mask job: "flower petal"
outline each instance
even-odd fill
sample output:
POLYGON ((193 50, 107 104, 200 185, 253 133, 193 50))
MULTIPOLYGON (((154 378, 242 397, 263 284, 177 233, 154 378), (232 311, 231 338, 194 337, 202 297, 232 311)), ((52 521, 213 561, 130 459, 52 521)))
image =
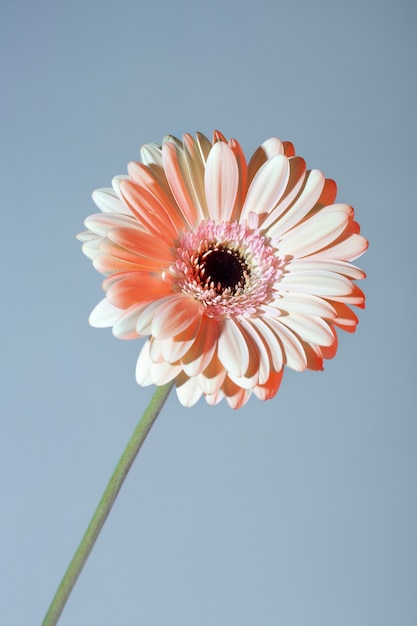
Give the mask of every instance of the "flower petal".
POLYGON ((250 212, 258 214, 262 222, 276 205, 284 192, 288 182, 290 169, 288 158, 282 155, 278 155, 267 161, 257 172, 249 188, 245 202, 242 210, 241 221, 245 220, 250 212))
POLYGON ((168 247, 165 243, 154 236, 135 228, 118 227, 109 230, 107 234, 108 238, 119 246, 128 250, 141 257, 157 261, 159 265, 163 266, 172 263, 174 259, 174 254, 172 249, 168 247))
POLYGON ((228 372, 232 373, 235 376, 244 376, 249 366, 249 351, 244 337, 238 326, 234 320, 230 318, 225 318, 219 325, 218 348, 218 356, 221 362, 228 372))
POLYGON ((238 190, 239 180, 239 174, 237 162, 233 152, 229 146, 220 140, 213 147, 208 157, 206 165, 204 183, 208 209, 211 218, 217 223, 224 221, 228 221, 233 211, 238 190))
POLYGON ((168 182, 173 195, 189 226, 195 225, 199 216, 191 183, 186 159, 183 148, 169 141, 163 144, 162 151, 163 165, 168 182))
POLYGON ((273 137, 263 142, 259 148, 255 151, 248 164, 248 183, 250 183, 254 177, 256 173, 268 159, 270 159, 278 155, 284 155, 284 147, 282 142, 277 138, 273 137))
POLYGON ((214 357, 210 363, 198 377, 199 383, 202 390, 205 395, 212 395, 217 393, 221 388, 226 376, 226 371, 217 357, 214 357))
POLYGON ((280 316, 279 322, 298 335, 302 341, 322 346, 329 346, 333 344, 333 336, 328 323, 321 319, 320 317, 303 315, 298 313, 291 313, 293 314, 280 316))
POLYGON ((199 331, 196 335, 195 341, 188 351, 182 358, 182 362, 183 368, 186 374, 191 377, 198 375, 209 365, 217 348, 218 323, 214 319, 203 316, 201 321, 201 325, 199 331))
POLYGON ((272 238, 279 238, 287 231, 302 220, 311 210, 316 204, 319 199, 325 184, 325 179, 323 174, 318 170, 312 170, 306 173, 303 186, 299 194, 290 206, 285 214, 280 217, 267 231, 268 236, 272 238))
POLYGON ((185 373, 182 373, 177 376, 176 381, 176 391, 178 398, 182 405, 186 407, 190 407, 194 405, 200 398, 203 392, 200 386, 198 378, 196 377, 189 378, 185 373))
POLYGON ((197 317, 201 317, 201 304, 193 298, 183 294, 172 295, 165 303, 163 307, 159 307, 155 312, 152 321, 151 334, 158 339, 163 339, 175 336, 186 330, 191 325, 194 323, 197 317))
POLYGON ((279 294, 281 297, 268 305, 278 309, 280 312, 295 313, 299 313, 310 316, 319 316, 328 319, 333 319, 336 315, 335 308, 327 301, 310 293, 306 293, 286 291, 279 294))
POLYGON ((351 217, 350 207, 343 205, 344 209, 334 208, 338 205, 332 205, 332 207, 327 207, 303 222, 282 236, 278 244, 280 254, 289 255, 296 257, 302 257, 311 254, 325 247, 335 240, 344 230, 348 224, 351 217))
POLYGON ((91 313, 89 318, 89 322, 91 326, 99 328, 110 327, 115 323, 123 312, 121 309, 113 305, 105 298, 98 303, 91 313))
POLYGON ((304 371, 307 366, 307 359, 305 351, 301 342, 288 328, 275 318, 268 318, 265 323, 272 329, 282 346, 282 350, 284 355, 284 363, 289 367, 297 371, 304 371))
POLYGON ((273 398, 276 394, 280 386, 282 379, 284 370, 282 369, 278 372, 273 371, 270 375, 268 381, 261 385, 261 384, 254 387, 253 392, 259 400, 269 400, 273 398))
POLYGON ((99 209, 105 213, 124 214, 130 215, 130 212, 128 208, 117 195, 115 191, 111 188, 105 188, 101 189, 98 189, 93 192, 92 197, 94 202, 99 209))

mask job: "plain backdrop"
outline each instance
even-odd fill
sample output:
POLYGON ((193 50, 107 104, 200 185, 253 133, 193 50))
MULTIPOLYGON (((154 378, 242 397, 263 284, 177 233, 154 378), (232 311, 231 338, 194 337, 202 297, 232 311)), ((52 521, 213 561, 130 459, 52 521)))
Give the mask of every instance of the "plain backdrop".
POLYGON ((353 205, 371 249, 358 263, 366 272, 367 306, 355 335, 341 334, 338 354, 321 373, 287 371, 277 398, 263 403, 254 398, 238 412, 222 404, 212 409, 203 401, 186 410, 172 393, 137 460, 61 618, 61 626, 410 626, 417 623, 415 350, 416 280, 416 3, 411 0, 287 1, 192 0, 17 1, 1 3, 1 257, 2 277, 1 332, 0 543, 0 623, 9 626, 36 626, 41 620, 117 460, 153 391, 136 386, 134 368, 141 341, 117 341, 108 330, 91 329, 86 319, 101 296, 101 280, 74 240, 88 214, 96 212, 90 193, 96 188, 109 186, 112 176, 125 173, 127 161, 138 159, 140 144, 160 141, 164 135, 200 131, 210 135, 215 128, 239 140, 248 156, 264 140, 274 135, 293 142, 306 163, 338 181, 339 200, 353 205))

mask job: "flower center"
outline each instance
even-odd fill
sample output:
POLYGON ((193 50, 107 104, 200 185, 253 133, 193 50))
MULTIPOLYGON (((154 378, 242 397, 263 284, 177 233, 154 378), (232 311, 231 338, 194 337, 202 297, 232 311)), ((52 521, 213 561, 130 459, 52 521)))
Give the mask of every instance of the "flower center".
POLYGON ((236 294, 239 290, 243 289, 247 281, 250 271, 246 262, 238 252, 225 247, 220 244, 206 251, 202 255, 195 258, 194 263, 197 279, 204 288, 212 289, 219 295, 223 294, 226 290, 232 295, 236 294))
POLYGON ((279 256, 269 239, 261 235, 258 230, 251 229, 245 224, 223 222, 217 225, 214 221, 208 220, 200 223, 194 230, 185 232, 178 245, 176 263, 165 272, 165 280, 172 281, 174 291, 181 291, 191 296, 200 302, 206 316, 218 319, 223 316, 246 316, 254 314, 259 308, 267 305, 274 297, 275 285, 283 270, 285 259, 279 256))

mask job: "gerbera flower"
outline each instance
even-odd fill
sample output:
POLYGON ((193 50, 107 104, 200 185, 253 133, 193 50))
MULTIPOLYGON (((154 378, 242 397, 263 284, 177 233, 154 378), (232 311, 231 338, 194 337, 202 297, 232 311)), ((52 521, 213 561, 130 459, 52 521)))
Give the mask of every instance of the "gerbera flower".
POLYGON ((103 284, 106 296, 91 313, 90 322, 95 327, 112 327, 115 337, 126 339, 148 336, 137 361, 136 376, 139 385, 162 385, 174 379, 180 403, 191 407, 203 394, 209 404, 217 404, 224 396, 231 407, 240 408, 253 393, 262 400, 273 398, 280 386, 284 365, 298 371, 323 369, 323 359, 333 357, 337 349, 336 326, 353 333, 359 320, 349 306, 364 307, 364 294, 352 281, 364 278, 365 274, 350 262, 367 250, 367 242, 360 234, 351 206, 335 203, 336 185, 317 170, 307 170, 303 159, 295 155, 293 144, 272 137, 260 146, 247 164, 240 143, 215 131, 212 143, 202 134, 184 136, 182 142, 169 135, 161 145, 147 144, 141 150, 142 163, 129 163, 127 176, 115 177, 112 189, 95 190, 92 197, 102 213, 93 215, 84 222, 88 230, 80 235, 84 253, 92 260, 95 268, 107 276, 103 284))

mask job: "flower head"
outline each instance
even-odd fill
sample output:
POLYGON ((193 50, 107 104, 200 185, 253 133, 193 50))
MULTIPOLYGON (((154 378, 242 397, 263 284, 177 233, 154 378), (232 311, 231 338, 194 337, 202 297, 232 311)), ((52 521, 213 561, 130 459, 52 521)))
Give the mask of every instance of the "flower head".
POLYGON ((307 170, 303 159, 295 155, 292 144, 272 138, 260 145, 248 163, 238 142, 215 131, 212 143, 202 134, 184 136, 182 142, 169 135, 161 145, 147 144, 141 150, 142 163, 129 163, 127 176, 115 177, 112 189, 95 190, 92 197, 101 212, 86 219, 87 230, 79 235, 85 253, 96 269, 106 275, 103 286, 107 296, 94 308, 89 321, 95 327, 112 327, 115 337, 126 339, 148 336, 137 361, 136 376, 139 385, 161 385, 175 379, 177 394, 183 405, 191 407, 203 394, 209 404, 217 404, 224 396, 231 407, 240 408, 253 393, 262 400, 273 398, 280 386, 284 365, 296 370, 322 370, 324 358, 332 358, 337 350, 336 327, 353 332, 358 320, 350 305, 364 307, 364 295, 353 281, 364 278, 365 273, 350 263, 367 249, 367 242, 360 234, 351 206, 335 203, 336 185, 317 170, 307 170))

